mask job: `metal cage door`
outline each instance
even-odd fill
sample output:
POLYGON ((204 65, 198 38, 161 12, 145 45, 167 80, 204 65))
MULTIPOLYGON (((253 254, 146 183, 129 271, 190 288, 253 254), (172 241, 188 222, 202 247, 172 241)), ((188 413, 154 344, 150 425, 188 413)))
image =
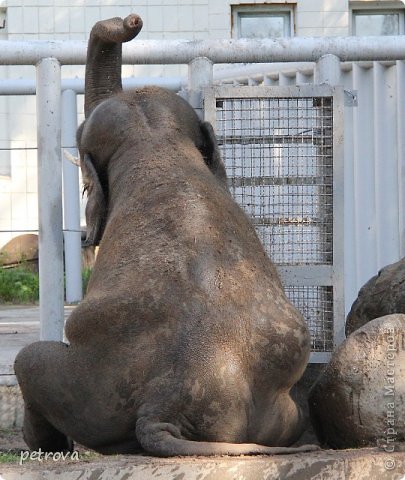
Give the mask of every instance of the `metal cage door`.
POLYGON ((307 85, 295 87, 212 87, 204 90, 204 114, 214 127, 228 176, 229 188, 235 199, 250 217, 267 252, 277 267, 287 295, 306 319, 311 335, 311 362, 328 363, 332 350, 344 339, 343 214, 343 113, 344 103, 343 88, 337 87, 307 85))

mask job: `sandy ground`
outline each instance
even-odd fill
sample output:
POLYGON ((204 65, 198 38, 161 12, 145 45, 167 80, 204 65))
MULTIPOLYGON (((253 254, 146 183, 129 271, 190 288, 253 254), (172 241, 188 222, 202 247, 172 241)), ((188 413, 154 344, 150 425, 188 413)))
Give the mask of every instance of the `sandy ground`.
POLYGON ((17 453, 22 450, 26 450, 27 447, 23 439, 21 430, 0 430, 0 453, 9 452, 17 453))

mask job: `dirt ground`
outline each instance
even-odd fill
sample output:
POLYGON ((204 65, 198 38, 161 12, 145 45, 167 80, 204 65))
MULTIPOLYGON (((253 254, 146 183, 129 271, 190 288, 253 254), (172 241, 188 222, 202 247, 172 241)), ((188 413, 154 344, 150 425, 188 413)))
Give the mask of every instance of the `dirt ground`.
POLYGON ((26 449, 26 445, 23 439, 21 430, 0 430, 0 453, 9 452, 18 452, 26 449))
MULTIPOLYGON (((22 451, 25 452, 29 449, 24 441, 21 429, 15 430, 4 430, 0 429, 0 455, 5 454, 11 454, 19 456, 22 451)), ((80 445, 75 444, 75 448, 79 453, 80 457, 91 457, 93 458, 102 457, 102 456, 80 445)))

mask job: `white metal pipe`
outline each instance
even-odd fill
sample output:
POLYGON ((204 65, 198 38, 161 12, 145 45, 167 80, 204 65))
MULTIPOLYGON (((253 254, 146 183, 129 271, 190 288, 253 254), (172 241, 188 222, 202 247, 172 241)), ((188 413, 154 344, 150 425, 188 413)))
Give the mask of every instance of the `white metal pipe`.
POLYGON ((201 119, 203 118, 203 108, 202 89, 213 85, 213 66, 212 61, 205 57, 200 58, 196 58, 191 61, 189 65, 188 86, 188 100, 191 106, 194 108, 201 119))
MULTIPOLYGON (((356 227, 354 215, 354 210, 355 200, 354 173, 355 163, 354 165, 353 136, 354 124, 353 120, 354 110, 358 107, 352 106, 347 106, 344 110, 344 233, 344 253, 345 291, 344 295, 345 303, 345 314, 349 312, 352 304, 356 297, 358 292, 356 278, 356 266, 355 243, 356 227)), ((345 89, 349 90, 353 90, 353 70, 345 71, 343 70, 341 76, 342 84, 345 89)))
POLYGON ((353 88, 358 91, 358 105, 354 110, 353 140, 354 144, 354 203, 356 232, 355 230, 356 270, 356 288, 357 292, 366 281, 376 274, 377 268, 376 221, 375 187, 376 183, 374 157, 374 131, 373 74, 372 70, 365 69, 358 65, 353 65, 353 88))
POLYGON ((247 81, 247 85, 250 86, 258 86, 260 83, 260 79, 258 80, 253 77, 248 77, 247 81))
POLYGON ((280 73, 279 76, 278 86, 285 86, 294 85, 295 83, 295 74, 294 77, 291 77, 291 76, 284 73, 280 73))
POLYGON ((62 198, 61 134, 61 108, 60 80, 61 70, 59 62, 53 58, 44 58, 37 64, 37 133, 38 155, 38 189, 39 219, 39 272, 40 294, 40 340, 59 340, 63 339, 64 315, 63 264, 62 198))
POLYGON ((395 93, 397 86, 393 67, 387 67, 376 62, 373 69, 374 91, 374 123, 375 127, 374 134, 374 158, 376 178, 375 194, 376 198, 376 222, 378 227, 376 231, 377 249, 377 265, 378 269, 397 260, 400 254, 398 209, 392 207, 398 203, 399 195, 397 178, 398 172, 397 161, 404 161, 398 157, 396 138, 396 119, 397 99, 395 93))
MULTIPOLYGON (((196 57, 207 57, 214 63, 258 63, 316 61, 325 54, 337 55, 341 61, 405 60, 405 36, 401 36, 371 37, 320 37, 306 38, 298 37, 271 39, 233 39, 196 41, 192 40, 136 40, 123 46, 123 64, 188 64, 196 57)), ((35 65, 43 58, 50 57, 57 58, 62 65, 84 65, 86 60, 86 43, 79 41, 15 41, 5 40, 0 42, 0 65, 35 65)))
POLYGON ((405 134, 404 136, 405 128, 405 62, 399 61, 397 64, 397 140, 398 162, 398 180, 399 202, 399 215, 400 249, 400 256, 401 258, 405 257, 405 134))
MULTIPOLYGON (((184 77, 130 77, 123 79, 123 86, 124 90, 151 85, 163 87, 171 90, 178 91, 188 83, 184 77)), ((36 91, 36 84, 35 80, 25 79, 7 79, 3 80, 0 80, 0 95, 35 95, 36 91)), ((61 91, 71 90, 78 94, 84 94, 84 79, 76 78, 72 78, 70 79, 62 79, 61 84, 61 91)))
POLYGON ((313 80, 313 71, 308 72, 304 71, 297 71, 296 74, 296 85, 301 85, 314 83, 313 80))
POLYGON ((265 86, 269 86, 273 85, 273 81, 269 75, 264 75, 263 80, 264 87, 265 86))
POLYGON ((316 62, 315 71, 315 76, 314 83, 319 84, 338 85, 340 84, 340 75, 341 71, 340 66, 340 59, 335 55, 331 54, 327 54, 319 58, 320 59, 316 62))
MULTIPOLYGON (((77 166, 72 163, 63 157, 62 159, 63 171, 63 196, 64 200, 63 204, 64 216, 64 240, 66 288, 66 301, 69 303, 75 303, 80 301, 82 297, 81 256, 80 206, 79 172, 77 166)), ((77 116, 77 110, 76 93, 72 90, 65 90, 62 95, 62 148, 67 150, 74 155, 77 155, 76 142, 77 116)))

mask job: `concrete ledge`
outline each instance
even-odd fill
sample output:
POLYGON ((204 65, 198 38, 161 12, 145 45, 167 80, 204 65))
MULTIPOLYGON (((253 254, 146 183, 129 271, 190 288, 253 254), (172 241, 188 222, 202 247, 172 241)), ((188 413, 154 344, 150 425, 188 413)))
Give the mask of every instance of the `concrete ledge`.
POLYGON ((150 479, 173 480, 270 480, 274 479, 315 480, 349 479, 354 480, 402 480, 405 475, 405 453, 394 453, 390 454, 374 449, 360 449, 339 451, 328 450, 312 453, 266 457, 251 457, 179 458, 161 459, 137 455, 129 456, 101 457, 95 461, 88 462, 78 461, 57 461, 47 460, 46 462, 30 461, 21 466, 9 464, 0 466, 0 480, 7 480, 132 480, 146 480, 150 479))

